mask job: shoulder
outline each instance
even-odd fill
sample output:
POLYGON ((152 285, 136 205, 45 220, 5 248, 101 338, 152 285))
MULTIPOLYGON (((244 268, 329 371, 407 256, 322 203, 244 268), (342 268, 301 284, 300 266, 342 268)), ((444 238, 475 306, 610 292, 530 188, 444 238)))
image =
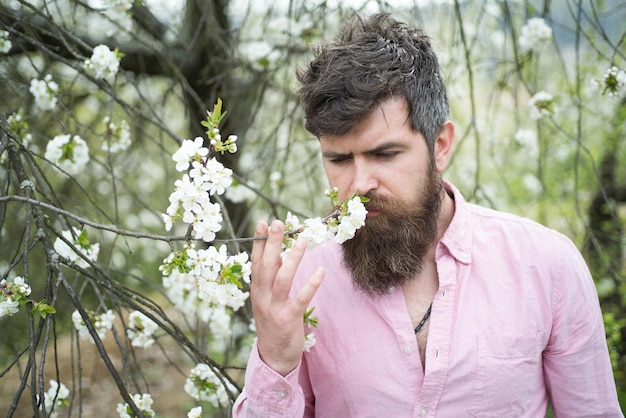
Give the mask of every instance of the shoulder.
POLYGON ((468 252, 484 251, 491 252, 499 249, 510 248, 518 251, 523 250, 527 252, 549 252, 553 249, 558 248, 571 247, 570 240, 561 233, 526 217, 516 214, 497 210, 467 202, 459 191, 451 184, 447 182, 445 187, 454 194, 455 206, 455 212, 443 238, 444 243, 451 248, 456 248, 459 253, 468 252))
POLYGON ((490 232, 499 236, 523 242, 534 242, 547 240, 552 243, 571 241, 566 236, 559 232, 543 225, 529 218, 511 213, 496 210, 474 204, 468 203, 467 208, 472 223, 474 227, 474 234, 481 235, 490 232))

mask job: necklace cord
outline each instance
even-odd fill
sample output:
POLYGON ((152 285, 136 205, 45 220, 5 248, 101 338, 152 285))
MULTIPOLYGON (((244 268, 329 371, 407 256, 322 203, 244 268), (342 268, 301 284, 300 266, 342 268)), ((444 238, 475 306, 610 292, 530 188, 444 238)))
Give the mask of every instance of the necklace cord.
POLYGON ((422 328, 428 319, 431 313, 432 306, 432 302, 431 304, 421 320, 414 330, 415 334, 417 334, 422 328))

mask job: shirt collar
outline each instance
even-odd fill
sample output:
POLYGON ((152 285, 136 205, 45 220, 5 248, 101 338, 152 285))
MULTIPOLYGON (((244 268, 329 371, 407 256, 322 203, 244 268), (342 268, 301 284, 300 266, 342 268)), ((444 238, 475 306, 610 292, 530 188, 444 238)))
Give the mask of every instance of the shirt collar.
POLYGON ((470 220, 470 212, 469 205, 465 200, 457 188, 451 183, 446 180, 442 180, 446 191, 452 193, 454 199, 455 209, 453 217, 439 243, 447 248, 451 255, 459 261, 465 264, 471 263, 472 231, 472 226, 470 220))

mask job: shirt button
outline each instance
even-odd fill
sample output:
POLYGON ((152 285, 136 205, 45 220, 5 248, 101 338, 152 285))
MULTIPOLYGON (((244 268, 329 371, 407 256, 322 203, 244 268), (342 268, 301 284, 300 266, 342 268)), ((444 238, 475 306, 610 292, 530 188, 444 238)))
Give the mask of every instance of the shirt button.
POLYGON ((427 409, 425 405, 423 405, 420 410, 420 415, 422 416, 426 416, 427 412, 427 409))
POLYGON ((387 289, 387 293, 390 294, 391 294, 395 291, 395 287, 393 286, 389 286, 387 289))
POLYGON ((411 345, 406 345, 404 349, 405 353, 409 354, 410 353, 414 350, 413 349, 411 345))
POLYGON ((283 399, 287 397, 287 392, 282 390, 277 392, 277 396, 282 399, 283 399))

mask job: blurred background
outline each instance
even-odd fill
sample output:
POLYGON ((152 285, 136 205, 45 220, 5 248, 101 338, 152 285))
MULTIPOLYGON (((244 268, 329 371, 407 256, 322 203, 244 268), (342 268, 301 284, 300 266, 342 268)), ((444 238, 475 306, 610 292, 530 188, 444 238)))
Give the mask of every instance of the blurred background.
POLYGON ((254 335, 249 306, 211 311, 208 315, 182 309, 176 302, 176 284, 166 283, 159 265, 188 241, 188 226, 178 223, 167 232, 162 217, 179 176, 172 156, 184 139, 207 138, 202 122, 220 98, 226 113, 220 128, 223 137, 237 135, 238 152, 215 156, 233 172, 234 181, 224 195, 213 197, 222 208, 223 226, 215 241, 232 253, 247 252, 256 219, 285 219, 288 211, 302 218, 324 215, 330 205, 322 192, 328 187, 318 153, 317 140, 304 130, 294 73, 311 58, 310 47, 335 36, 341 23, 357 13, 389 12, 398 19, 425 29, 440 57, 457 132, 455 150, 446 175, 470 201, 531 218, 570 236, 584 255, 598 287, 620 400, 626 407, 626 145, 626 5, 623 1, 551 0, 399 0, 395 1, 103 0, 1 0, 0 11, 0 279, 13 284, 16 277, 24 278, 33 291, 16 313, 0 313, 0 414, 9 417, 56 416, 119 416, 115 405, 127 402, 122 393, 151 394, 158 417, 180 417, 196 406, 203 406, 203 416, 226 416, 243 382, 243 370, 254 335), (209 366, 227 388, 223 402, 195 399, 184 388, 192 368, 201 363, 209 366), (105 338, 81 339, 71 318, 76 309, 93 319, 111 309, 115 316, 105 338), (144 312, 158 325, 151 347, 134 347, 127 336, 130 311, 144 312), (65 241, 96 251, 84 266, 58 258, 63 231, 71 231, 65 241), (70 393, 53 409, 40 409, 51 380, 65 384, 70 393), (81 137, 62 152, 76 152, 70 166, 62 165, 49 144, 66 135, 81 137), (101 44, 118 58, 99 74, 94 49, 101 44), (44 306, 52 307, 56 313, 40 314, 44 306))

